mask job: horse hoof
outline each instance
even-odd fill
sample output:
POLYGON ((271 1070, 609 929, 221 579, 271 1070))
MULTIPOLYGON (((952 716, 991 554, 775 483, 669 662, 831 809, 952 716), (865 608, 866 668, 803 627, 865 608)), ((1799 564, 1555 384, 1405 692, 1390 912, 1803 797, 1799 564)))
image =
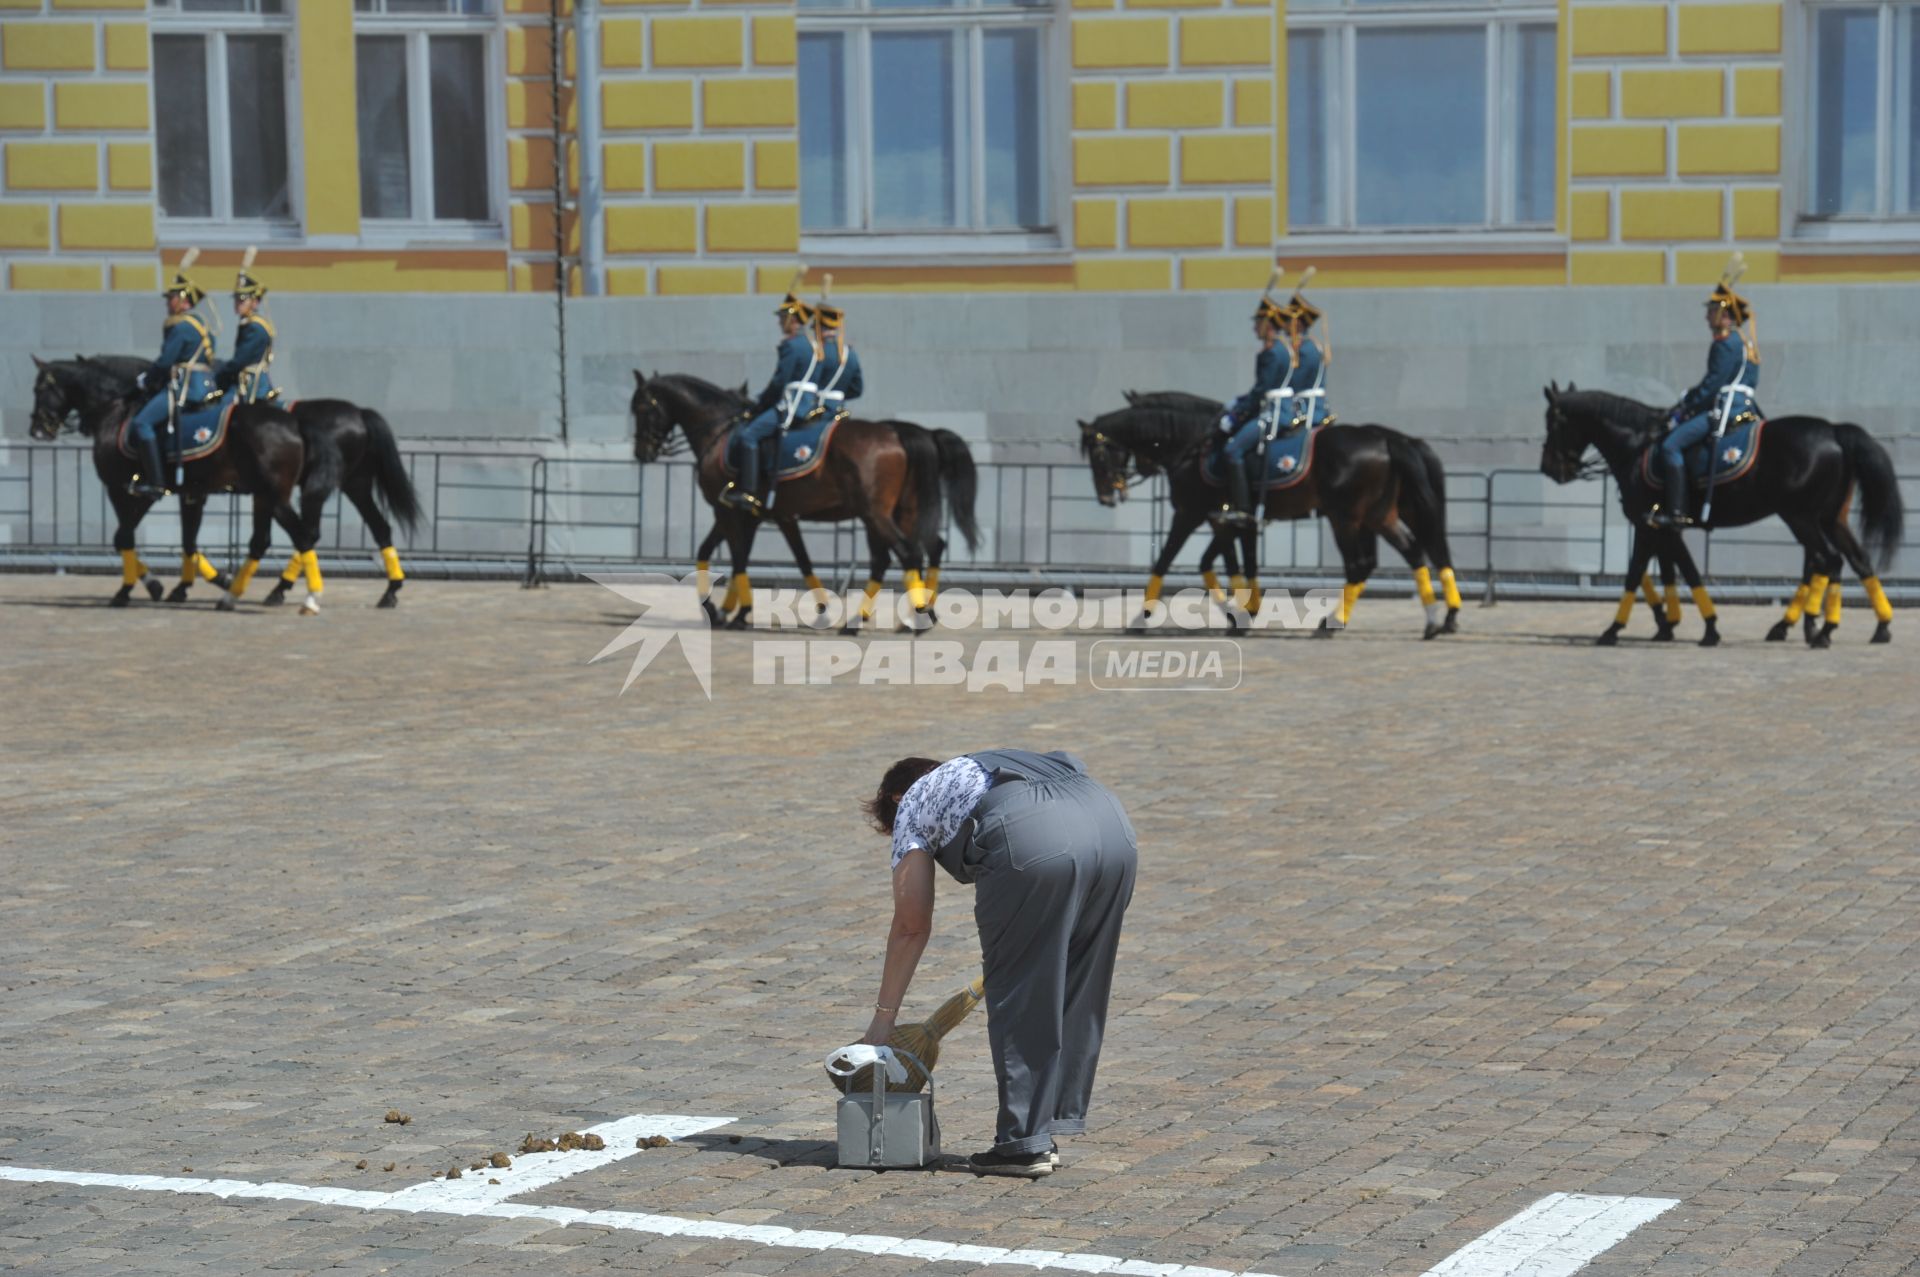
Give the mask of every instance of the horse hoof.
POLYGON ((1716 622, 1710 620, 1706 624, 1706 628, 1702 637, 1698 642, 1698 646, 1706 648, 1717 647, 1721 641, 1721 637, 1718 631, 1716 622))
POLYGON ((1807 641, 1809 647, 1813 649, 1829 649, 1832 645, 1832 634, 1835 627, 1829 626, 1824 626, 1810 637, 1807 641))
POLYGON ((231 589, 231 579, 223 572, 217 572, 210 582, 214 587, 222 591, 227 591, 231 589))
POLYGON ((1659 626, 1651 641, 1657 643, 1674 641, 1676 632, 1674 626, 1663 622, 1659 626))
POLYGON ((110 598, 108 606, 115 608, 128 608, 132 585, 123 585, 117 593, 110 598))
POLYGON ((1810 612, 1803 616, 1802 623, 1803 635, 1810 644, 1817 634, 1817 612, 1810 612))
POLYGON ((1459 632, 1458 617, 1460 609, 1450 608, 1442 625, 1442 632, 1446 634, 1455 634, 1459 632))
POLYGON ((1788 637, 1791 627, 1789 622, 1783 619, 1777 622, 1770 628, 1765 637, 1766 642, 1784 642, 1788 637))
POLYGON ((1337 633, 1336 629, 1324 620, 1312 632, 1315 639, 1330 639, 1337 633))
POLYGON ((1596 646, 1609 647, 1618 645, 1619 626, 1611 626, 1595 640, 1596 646))
POLYGON ((730 631, 742 631, 751 627, 750 615, 747 610, 743 609, 726 622, 723 628, 730 631))
MULTIPOLYGON (((144 583, 150 600, 154 602, 160 602, 164 594, 164 588, 160 582, 152 577, 147 577, 144 583)), ((130 586, 126 588, 130 591, 130 586)))
POLYGON ((1431 641, 1445 632, 1444 624, 1430 622, 1425 625, 1423 636, 1423 641, 1431 641))
POLYGON ((850 622, 841 626, 838 632, 841 636, 855 636, 860 632, 858 626, 850 622))
POLYGON ((287 591, 284 585, 274 588, 263 600, 263 606, 276 607, 283 605, 285 601, 287 591))
POLYGON ((1870 644, 1886 644, 1891 642, 1890 621, 1879 621, 1873 635, 1870 640, 1870 644))
POLYGON ((185 602, 188 597, 189 585, 185 583, 180 583, 166 596, 166 602, 176 604, 185 602))
POLYGON ((392 609, 397 607, 397 591, 390 587, 382 596, 375 606, 380 609, 392 609))
POLYGON ((1140 636, 1146 634, 1147 628, 1145 624, 1141 622, 1137 622, 1127 626, 1123 632, 1129 636, 1140 636))
POLYGON ((298 615, 317 615, 320 610, 318 595, 309 595, 303 601, 298 611, 298 615))
POLYGON ((230 593, 222 593, 216 602, 216 609, 223 612, 232 612, 236 610, 238 600, 230 593))

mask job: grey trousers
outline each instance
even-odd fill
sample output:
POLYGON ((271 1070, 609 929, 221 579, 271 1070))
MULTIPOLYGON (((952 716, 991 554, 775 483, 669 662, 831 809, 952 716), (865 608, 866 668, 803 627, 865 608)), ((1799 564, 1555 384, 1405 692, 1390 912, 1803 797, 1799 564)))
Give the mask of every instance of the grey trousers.
POLYGON ((1118 800, 1107 788, 1080 772, 997 785, 976 808, 977 826, 965 859, 976 886, 975 915, 981 939, 989 1040, 1000 1088, 995 1151, 1012 1156, 1048 1150, 1056 1136, 1082 1133, 1100 1051, 1122 921, 1133 892, 1137 860, 1136 836, 1118 800))

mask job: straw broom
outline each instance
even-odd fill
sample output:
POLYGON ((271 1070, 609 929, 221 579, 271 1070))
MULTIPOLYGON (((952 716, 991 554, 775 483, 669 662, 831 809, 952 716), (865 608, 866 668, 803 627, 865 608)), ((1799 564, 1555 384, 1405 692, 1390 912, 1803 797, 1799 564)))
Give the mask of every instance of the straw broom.
MULTIPOLYGON (((900 1083, 888 1082, 886 1089, 893 1092, 917 1092, 923 1089, 938 1059, 941 1039, 960 1023, 982 999, 984 994, 984 977, 977 977, 968 985, 947 999, 924 1021, 916 1024, 897 1026, 889 1036, 888 1045, 898 1052, 906 1052, 917 1058, 924 1070, 902 1055, 901 1062, 908 1074, 907 1081, 900 1083)), ((872 1069, 879 1066, 869 1065, 844 1078, 835 1077, 836 1085, 845 1093, 871 1092, 873 1084, 872 1069)))

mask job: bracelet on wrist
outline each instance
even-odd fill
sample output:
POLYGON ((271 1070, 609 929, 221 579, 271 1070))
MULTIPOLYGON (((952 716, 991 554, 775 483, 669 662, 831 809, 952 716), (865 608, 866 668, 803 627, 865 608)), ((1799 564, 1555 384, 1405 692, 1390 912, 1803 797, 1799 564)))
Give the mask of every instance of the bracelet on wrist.
POLYGON ((877 1012, 885 1014, 896 1014, 899 1008, 895 1007, 887 1007, 876 1004, 873 1009, 877 1012))

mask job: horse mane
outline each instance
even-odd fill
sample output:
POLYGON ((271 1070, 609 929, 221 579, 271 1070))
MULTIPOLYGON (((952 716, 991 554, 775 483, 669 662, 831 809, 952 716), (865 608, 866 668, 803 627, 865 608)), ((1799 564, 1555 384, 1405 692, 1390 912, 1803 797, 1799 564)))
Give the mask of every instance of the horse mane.
POLYGON ((1202 412, 1217 415, 1225 408, 1223 403, 1203 396, 1182 391, 1155 391, 1145 392, 1129 390, 1123 393, 1130 406, 1138 408, 1154 408, 1184 412, 1202 412))
POLYGON ((1591 413, 1607 421, 1623 421, 1643 428, 1656 427, 1666 420, 1667 409, 1638 401, 1625 396, 1602 390, 1570 390, 1560 394, 1556 403, 1591 413))
POLYGON ((723 387, 692 374, 678 373, 655 374, 648 384, 653 385, 666 384, 672 389, 702 404, 743 404, 750 401, 736 390, 723 387))
MULTIPOLYGON (((1208 412, 1186 409, 1140 406, 1116 410, 1102 415, 1092 423, 1096 431, 1137 453, 1144 452, 1164 462, 1176 458, 1200 441, 1210 419, 1208 412)), ((1083 431, 1081 445, 1083 455, 1091 451, 1092 435, 1083 431)))

